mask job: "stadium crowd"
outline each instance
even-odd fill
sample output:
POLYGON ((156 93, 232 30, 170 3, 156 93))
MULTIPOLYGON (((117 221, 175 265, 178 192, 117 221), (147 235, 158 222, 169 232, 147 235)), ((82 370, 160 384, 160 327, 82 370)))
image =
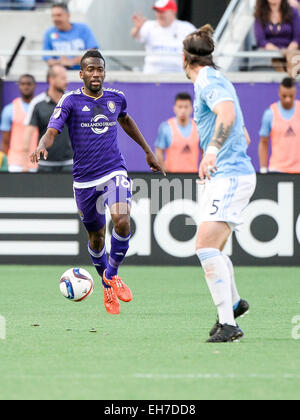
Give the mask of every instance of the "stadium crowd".
POLYGON ((0 0, 0 10, 33 10, 37 7, 43 6, 49 4, 54 3, 53 0, 0 0))
MULTIPOLYGON (((56 105, 67 88, 68 70, 78 70, 80 66, 80 57, 65 56, 61 57, 54 56, 56 50, 75 51, 100 48, 99 42, 87 24, 72 22, 67 3, 38 0, 18 0, 10 1, 0 0, 0 9, 32 10, 39 4, 46 3, 51 5, 53 26, 46 31, 43 40, 43 50, 54 52, 52 57, 42 57, 49 67, 47 78, 49 85, 48 91, 34 98, 36 84, 33 76, 25 74, 18 80, 20 96, 2 110, 1 121, 2 143, 0 155, 0 171, 19 172, 69 172, 72 167, 72 153, 67 130, 61 134, 46 163, 41 163, 38 168, 31 165, 27 158, 45 132, 50 117, 56 105)), ((274 104, 265 112, 260 133, 259 158, 262 174, 270 171, 300 173, 300 135, 299 123, 300 119, 299 103, 296 99, 297 86, 294 80, 293 58, 300 55, 300 0, 256 0, 254 31, 258 48, 269 51, 282 51, 282 59, 274 59, 272 63, 276 70, 288 72, 289 78, 284 79, 280 88, 280 101, 274 104), (283 147, 285 151, 284 164, 277 150, 283 147)), ((139 13, 134 14, 132 18, 133 24, 131 35, 136 41, 145 45, 146 53, 144 68, 144 74, 163 73, 183 73, 181 53, 184 38, 196 29, 194 24, 177 19, 178 6, 175 0, 159 0, 154 3, 155 20, 148 20, 139 13), (157 56, 158 52, 166 55, 157 56)), ((160 125, 155 145, 157 156, 163 168, 168 172, 184 172, 184 167, 189 172, 197 172, 200 157, 199 138, 191 117, 193 110, 192 98, 185 92, 180 92, 175 100, 174 111, 175 116, 160 125), (184 154, 179 154, 184 149, 184 154)))
POLYGON ((299 6, 299 3, 295 4, 295 0, 292 0, 289 4, 288 0, 257 0, 255 15, 255 30, 256 40, 258 48, 268 51, 282 51, 283 55, 282 59, 274 59, 273 64, 276 69, 280 71, 287 71, 293 77, 293 58, 300 55, 300 16, 298 11, 294 6, 299 6))

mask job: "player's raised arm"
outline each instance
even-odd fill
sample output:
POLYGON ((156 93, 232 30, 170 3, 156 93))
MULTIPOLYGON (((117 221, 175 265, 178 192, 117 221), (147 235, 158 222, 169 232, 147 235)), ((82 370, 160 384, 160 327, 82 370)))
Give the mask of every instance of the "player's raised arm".
POLYGON ((48 155, 48 151, 52 146, 55 140, 55 139, 59 133, 59 131, 53 128, 49 128, 45 134, 40 141, 40 142, 37 148, 30 158, 32 163, 39 163, 41 156, 46 160, 47 160, 48 155))
POLYGON ((161 172, 166 177, 166 173, 158 161, 156 157, 137 126, 134 120, 127 114, 124 116, 119 117, 118 121, 121 126, 128 136, 132 138, 146 153, 146 159, 148 164, 150 168, 153 172, 161 172))
POLYGON ((229 137, 231 133, 236 120, 236 114, 235 109, 234 102, 230 101, 222 102, 214 107, 213 111, 217 116, 215 129, 213 137, 210 143, 204 158, 201 163, 199 173, 200 179, 203 180, 206 178, 211 179, 211 175, 217 171, 217 156, 219 152, 224 145, 226 141, 229 137))

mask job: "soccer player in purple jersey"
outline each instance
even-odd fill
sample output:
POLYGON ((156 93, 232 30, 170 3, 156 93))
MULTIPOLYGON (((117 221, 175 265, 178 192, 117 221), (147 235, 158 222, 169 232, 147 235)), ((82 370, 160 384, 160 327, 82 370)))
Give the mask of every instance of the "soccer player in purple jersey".
POLYGON ((73 172, 75 197, 81 219, 88 233, 89 239, 88 249, 94 265, 102 279, 105 306, 108 313, 113 314, 120 314, 120 304, 118 299, 127 302, 132 301, 132 294, 130 290, 118 275, 118 268, 123 262, 129 248, 130 230, 130 214, 132 183, 127 174, 126 164, 119 150, 117 139, 117 123, 119 123, 125 132, 145 151, 147 162, 153 172, 164 172, 146 141, 132 118, 128 115, 126 99, 123 93, 116 90, 102 88, 105 77, 105 61, 101 54, 98 50, 90 50, 82 57, 80 76, 84 83, 84 87, 64 95, 58 104, 50 120, 47 132, 41 140, 38 147, 31 157, 32 162, 37 163, 42 158, 47 159, 48 154, 47 150, 53 145, 56 137, 67 123, 74 153, 74 165, 73 172), (108 260, 105 245, 106 223, 105 212, 106 205, 109 208, 114 226, 111 242, 111 252, 108 260))

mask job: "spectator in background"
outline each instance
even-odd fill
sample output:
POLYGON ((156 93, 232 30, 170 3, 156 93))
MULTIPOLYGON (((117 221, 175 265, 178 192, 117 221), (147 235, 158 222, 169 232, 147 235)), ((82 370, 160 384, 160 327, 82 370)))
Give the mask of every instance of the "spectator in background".
POLYGON ((288 173, 300 173, 300 101, 296 100, 297 90, 296 84, 294 80, 290 78, 285 78, 281 84, 279 92, 280 101, 272 105, 269 109, 265 111, 260 132, 259 159, 260 161, 261 173, 273 172, 288 173), (271 139, 272 153, 268 167, 269 153, 269 143, 271 139))
POLYGON ((295 8, 296 9, 300 10, 300 0, 289 0, 289 2, 290 6, 295 8))
POLYGON ((300 17, 296 9, 290 6, 287 0, 257 0, 255 15, 256 19, 255 26, 255 31, 258 47, 270 51, 282 51, 286 58, 282 60, 279 59, 273 60, 273 64, 278 70, 283 71, 287 70, 292 77, 293 71, 293 57, 300 54, 299 50, 300 42, 300 17), (287 69, 285 66, 287 62, 287 69))
MULTIPOLYGON (((70 20, 70 15, 67 4, 62 3, 55 3, 52 7, 52 18, 55 26, 46 31, 44 38, 43 49, 51 51, 81 51, 100 48, 98 42, 89 27, 83 23, 72 23, 70 20)), ((60 64, 71 70, 80 70, 80 65, 81 57, 62 56, 64 57, 44 57, 44 60, 47 61, 49 66, 53 66, 55 64, 60 64)))
MULTIPOLYGON (((24 131, 25 131, 24 121, 26 117, 35 92, 36 84, 34 77, 30 75, 24 75, 20 77, 18 85, 20 93, 20 97, 16 98, 12 103, 8 105, 3 109, 0 128, 2 132, 2 152, 7 155, 8 158, 9 172, 21 172, 26 171, 35 172, 37 168, 33 165, 29 159, 29 153, 24 161, 25 145, 24 131)), ((35 151, 37 144, 37 133, 33 131, 31 141, 28 146, 29 151, 35 151)))
MULTIPOLYGON (((56 64, 49 69, 47 76, 49 87, 48 91, 38 96, 32 101, 25 123, 26 127, 25 140, 27 148, 25 156, 29 156, 29 146, 32 135, 37 127, 39 134, 39 140, 46 133, 49 121, 58 103, 66 91, 68 82, 66 69, 60 64, 56 64)), ((62 133, 58 135, 54 145, 50 150, 47 161, 41 160, 39 164, 39 172, 49 173, 68 172, 72 172, 73 160, 73 153, 69 136, 68 128, 64 127, 62 133)))
POLYGON ((0 172, 8 172, 8 164, 6 155, 2 152, 0 152, 0 172))
POLYGON ((36 0, 0 0, 0 9, 3 10, 32 10, 35 8, 36 0))
POLYGON ((191 117, 193 112, 192 97, 187 93, 180 93, 176 96, 174 108, 175 118, 172 118, 162 124, 159 129, 159 134, 155 144, 156 148, 156 154, 160 164, 166 172, 181 173, 198 173, 199 168, 200 148, 200 142, 197 127, 194 121, 191 117))
POLYGON ((156 21, 149 21, 141 15, 135 14, 133 17, 134 26, 131 33, 134 38, 145 44, 147 55, 145 59, 144 73, 148 74, 180 72, 183 72, 182 56, 183 48, 183 42, 186 36, 196 29, 191 23, 178 20, 176 17, 178 8, 175 0, 160 0, 155 3, 154 8, 156 15, 156 21), (153 54, 161 52, 165 56, 158 56, 153 54), (167 55, 176 53, 178 56, 167 55))

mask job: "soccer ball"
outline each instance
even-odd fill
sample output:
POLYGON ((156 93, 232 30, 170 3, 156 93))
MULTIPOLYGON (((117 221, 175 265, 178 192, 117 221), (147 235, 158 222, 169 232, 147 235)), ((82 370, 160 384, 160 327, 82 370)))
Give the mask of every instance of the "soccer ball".
POLYGON ((61 278, 60 283, 60 290, 63 296, 68 299, 75 302, 80 302, 84 300, 92 294, 94 290, 94 282, 92 276, 85 270, 81 268, 72 268, 65 272, 61 278))

